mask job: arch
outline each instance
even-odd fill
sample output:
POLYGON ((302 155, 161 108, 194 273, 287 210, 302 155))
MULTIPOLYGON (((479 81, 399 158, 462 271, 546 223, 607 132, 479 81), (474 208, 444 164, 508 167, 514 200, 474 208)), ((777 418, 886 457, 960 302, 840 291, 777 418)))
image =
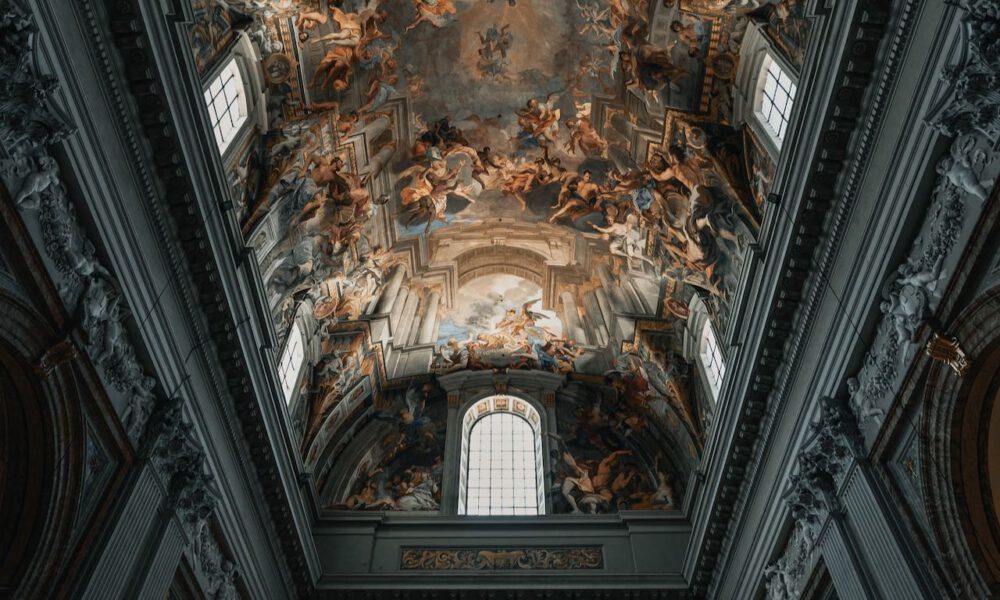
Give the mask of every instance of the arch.
POLYGON ((544 257, 534 251, 508 246, 484 246, 469 250, 457 256, 455 260, 458 270, 458 287, 480 277, 496 274, 508 274, 517 276, 543 287, 546 269, 546 262, 544 257))
POLYGON ((930 362, 923 399, 924 412, 921 418, 920 473, 925 507, 951 587, 964 597, 987 597, 1000 593, 1000 530, 996 502, 1000 489, 1000 465, 987 453, 996 447, 996 440, 989 440, 1000 432, 998 397, 1000 393, 1000 310, 1000 286, 983 294, 959 316, 949 330, 960 342, 973 367, 963 378, 944 362, 930 362))
POLYGON ((85 458, 83 417, 80 410, 85 393, 78 385, 79 377, 72 360, 77 354, 71 342, 58 340, 53 330, 38 314, 18 300, 0 292, 0 364, 0 514, 4 515, 0 528, 0 596, 10 592, 12 597, 53 597, 73 550, 71 543, 80 500, 85 458))
POLYGON ((462 429, 459 480, 458 513, 464 515, 540 515, 545 513, 545 496, 542 433, 542 421, 539 413, 530 402, 517 397, 500 394, 486 397, 474 402, 462 413, 461 424, 462 429))

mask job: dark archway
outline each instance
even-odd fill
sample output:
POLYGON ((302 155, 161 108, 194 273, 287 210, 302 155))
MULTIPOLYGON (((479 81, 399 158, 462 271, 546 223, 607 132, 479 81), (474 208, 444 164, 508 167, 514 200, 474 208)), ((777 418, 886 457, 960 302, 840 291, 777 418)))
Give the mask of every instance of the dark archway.
POLYGON ((81 570, 99 548, 98 533, 118 495, 134 457, 117 415, 83 349, 83 333, 74 327, 24 225, 5 189, 0 185, 0 597, 47 598, 72 596, 81 570))
POLYGON ((972 369, 962 377, 944 363, 932 363, 924 397, 923 438, 921 450, 923 491, 928 515, 953 588, 962 597, 991 597, 1000 593, 1000 522, 996 506, 1000 495, 1000 373, 1000 289, 996 288, 980 296, 955 322, 949 333, 956 336, 972 363, 972 369))

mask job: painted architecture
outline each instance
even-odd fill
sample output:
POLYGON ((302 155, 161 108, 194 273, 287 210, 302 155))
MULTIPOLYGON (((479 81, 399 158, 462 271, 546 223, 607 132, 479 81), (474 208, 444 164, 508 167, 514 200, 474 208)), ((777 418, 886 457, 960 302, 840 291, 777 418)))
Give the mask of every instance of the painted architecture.
POLYGON ((990 0, 80 0, 0 0, 0 596, 16 598, 769 598, 986 598, 1000 595, 1000 206, 1000 8, 990 0))

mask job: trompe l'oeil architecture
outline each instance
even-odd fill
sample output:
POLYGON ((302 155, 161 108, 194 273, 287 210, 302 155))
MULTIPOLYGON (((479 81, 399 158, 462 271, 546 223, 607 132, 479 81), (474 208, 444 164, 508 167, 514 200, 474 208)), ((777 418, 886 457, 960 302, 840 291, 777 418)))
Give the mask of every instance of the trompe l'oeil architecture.
POLYGON ((0 0, 0 595, 15 598, 519 598, 750 599, 987 598, 1000 593, 1000 250, 996 182, 1000 165, 1000 6, 986 0, 78 0, 0 0))

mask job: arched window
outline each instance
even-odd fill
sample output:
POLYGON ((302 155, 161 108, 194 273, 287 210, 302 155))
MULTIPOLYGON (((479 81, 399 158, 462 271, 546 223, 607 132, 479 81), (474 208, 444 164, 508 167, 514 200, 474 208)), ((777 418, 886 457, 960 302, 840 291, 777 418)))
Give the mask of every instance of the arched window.
POLYGON ((245 85, 237 61, 237 57, 232 57, 214 78, 205 91, 205 100, 208 107, 211 125, 221 154, 225 152, 248 118, 248 108, 245 93, 245 85))
POLYGON ((459 502, 458 513, 464 515, 544 515, 544 496, 540 418, 536 410, 526 401, 507 396, 494 396, 477 402, 467 410, 463 419, 463 439, 460 466, 459 502))
POLYGON ((699 353, 703 369, 714 397, 718 398, 725 372, 725 363, 720 346, 711 325, 711 321, 706 319, 703 326, 701 337, 699 353))
POLYGON ((792 110, 797 90, 797 86, 790 76, 772 57, 768 56, 764 60, 758 80, 758 89, 755 101, 755 112, 758 118, 774 142, 775 146, 780 149, 786 133, 792 110))
POLYGON ((295 389, 304 360, 304 337, 297 321, 292 327, 278 365, 278 375, 286 403, 290 403, 293 397, 295 389))

